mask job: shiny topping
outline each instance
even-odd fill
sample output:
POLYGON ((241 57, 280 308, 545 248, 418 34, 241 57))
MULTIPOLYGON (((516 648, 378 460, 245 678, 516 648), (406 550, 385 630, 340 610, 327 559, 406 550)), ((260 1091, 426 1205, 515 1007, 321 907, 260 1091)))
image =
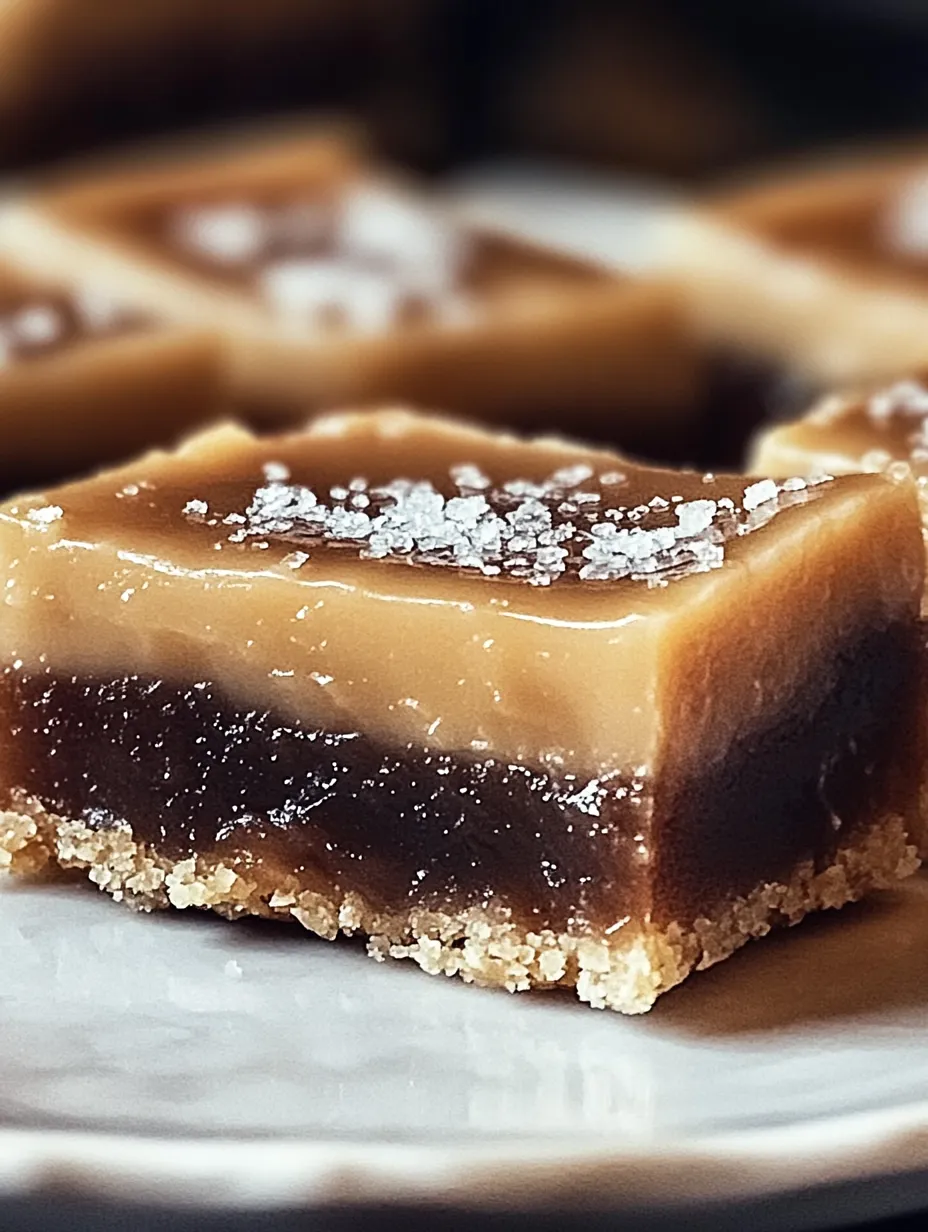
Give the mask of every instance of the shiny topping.
POLYGON ((813 498, 813 482, 800 479, 762 480, 747 485, 739 504, 727 496, 689 500, 656 494, 648 503, 618 504, 627 479, 615 471, 597 477, 587 464, 564 468, 540 482, 516 479, 494 486, 478 468, 468 463, 450 468, 454 495, 446 496, 429 481, 400 478, 372 488, 360 476, 320 494, 305 485, 290 483, 287 469, 278 462, 265 466, 265 483, 256 489, 245 513, 210 510, 205 500, 188 500, 183 513, 196 522, 233 527, 229 542, 267 548, 269 539, 281 541, 293 548, 283 562, 296 570, 309 559, 313 544, 355 550, 362 558, 400 560, 410 564, 449 566, 546 585, 569 576, 585 581, 639 580, 653 586, 722 566, 727 541, 763 526, 785 507, 813 498))

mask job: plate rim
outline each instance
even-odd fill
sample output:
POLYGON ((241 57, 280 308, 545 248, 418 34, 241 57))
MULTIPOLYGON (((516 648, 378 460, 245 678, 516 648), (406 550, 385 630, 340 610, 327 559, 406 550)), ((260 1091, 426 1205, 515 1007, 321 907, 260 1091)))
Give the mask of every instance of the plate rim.
POLYGON ((506 1144, 441 1146, 364 1142, 328 1142, 323 1138, 172 1138, 75 1130, 0 1127, 0 1199, 34 1197, 51 1192, 107 1201, 149 1201, 161 1206, 214 1210, 412 1203, 466 1209, 550 1209, 574 1204, 581 1195, 585 1207, 606 1210, 661 1210, 787 1196, 809 1188, 928 1172, 928 1099, 911 1104, 750 1130, 670 1140, 651 1146, 514 1140, 506 1144))

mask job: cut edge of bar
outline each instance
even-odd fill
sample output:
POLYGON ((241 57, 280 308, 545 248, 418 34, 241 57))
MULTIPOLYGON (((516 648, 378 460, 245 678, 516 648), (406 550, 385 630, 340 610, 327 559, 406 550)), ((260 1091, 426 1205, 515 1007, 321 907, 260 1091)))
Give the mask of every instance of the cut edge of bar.
POLYGON ((838 907, 893 884, 917 870, 920 861, 902 819, 891 814, 842 843, 829 866, 817 870, 811 860, 796 866, 788 881, 763 883, 749 894, 731 901, 712 919, 702 917, 689 926, 644 924, 629 934, 603 938, 574 936, 545 929, 534 932, 513 921, 507 908, 471 907, 454 914, 418 907, 392 913, 379 912, 356 893, 330 897, 300 888, 297 877, 269 875, 261 866, 242 871, 205 859, 167 860, 134 839, 128 825, 101 830, 46 812, 38 802, 20 794, 0 816, 0 869, 25 878, 47 879, 60 870, 85 870, 96 886, 139 910, 194 907, 212 910, 225 917, 292 918, 323 939, 359 933, 368 937, 368 954, 377 960, 410 958, 429 974, 457 975, 466 982, 515 992, 544 987, 573 987, 582 1002, 628 1014, 646 1013, 661 994, 683 981, 691 972, 712 966, 778 925, 793 925, 813 911, 838 907))

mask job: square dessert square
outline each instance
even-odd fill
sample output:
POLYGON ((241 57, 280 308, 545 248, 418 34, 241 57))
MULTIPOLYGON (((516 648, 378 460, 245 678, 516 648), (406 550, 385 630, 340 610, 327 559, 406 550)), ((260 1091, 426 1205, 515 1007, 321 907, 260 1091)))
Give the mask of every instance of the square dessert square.
POLYGON ((427 971, 514 990, 568 985, 587 1003, 631 1013, 647 1010, 660 993, 771 928, 886 886, 914 869, 920 770, 917 715, 923 551, 914 485, 873 476, 775 482, 650 469, 554 438, 527 441, 397 411, 330 416, 302 433, 262 439, 226 426, 92 479, 17 499, 0 508, 2 697, 0 855, 15 874, 82 868, 101 889, 146 909, 172 905, 296 920, 322 937, 361 932, 375 957, 411 958, 427 971))
POLYGON ((878 388, 829 395, 817 402, 805 417, 770 429, 758 435, 752 447, 751 466, 757 472, 775 476, 870 473, 884 473, 901 478, 914 477, 922 509, 922 515, 928 536, 928 372, 878 388))
POLYGON ((573 432, 647 450, 686 442, 699 432, 701 360, 675 295, 664 287, 624 278, 605 267, 467 223, 362 157, 357 143, 341 131, 270 128, 221 140, 217 137, 95 171, 76 169, 28 193, 4 214, 0 246, 29 270, 88 280, 129 305, 187 325, 216 327, 226 335, 231 380, 250 419, 269 423, 304 418, 308 409, 400 399, 533 430, 556 423, 567 405, 573 432))
POLYGON ((193 428, 219 416, 224 407, 221 357, 215 336, 184 327, 158 324, 143 313, 128 309, 95 290, 79 286, 66 290, 0 266, 0 430, 3 440, 0 485, 6 489, 61 479, 106 463, 123 460, 145 448, 173 442, 193 428))
POLYGON ((767 176, 755 183, 717 194, 699 208, 679 210, 668 222, 663 233, 663 266, 684 293, 705 334, 719 342, 748 349, 797 370, 826 388, 836 382, 883 380, 928 362, 928 153, 923 146, 884 151, 767 176))

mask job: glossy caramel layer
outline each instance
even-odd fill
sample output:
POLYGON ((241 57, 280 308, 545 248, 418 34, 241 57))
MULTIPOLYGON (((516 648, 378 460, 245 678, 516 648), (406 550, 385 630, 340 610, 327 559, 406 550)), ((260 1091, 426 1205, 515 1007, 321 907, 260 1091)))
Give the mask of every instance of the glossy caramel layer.
POLYGON ((234 707, 263 709, 326 731, 360 730, 377 742, 486 756, 582 775, 653 773, 669 759, 691 770, 764 722, 813 678, 824 692, 837 648, 916 613, 924 565, 913 489, 864 476, 812 486, 655 471, 559 441, 530 443, 400 413, 336 416, 299 435, 263 441, 229 428, 197 438, 176 454, 157 454, 93 480, 15 502, 0 512, 0 555, 4 570, 3 638, 9 662, 66 675, 139 675, 183 686, 196 679, 219 684, 234 707))
POLYGON ((658 778, 621 776, 589 780, 492 759, 383 746, 361 732, 311 729, 270 712, 237 709, 207 681, 183 688, 148 678, 66 678, 7 669, 0 680, 0 706, 4 710, 3 787, 24 790, 54 813, 99 829, 125 824, 158 855, 173 862, 198 856, 244 873, 255 861, 284 881, 292 872, 320 895, 358 893, 377 910, 402 913, 417 906, 452 913, 476 906, 508 906, 528 928, 611 934, 637 922, 689 924, 764 883, 785 880, 800 861, 825 862, 874 818, 894 814, 914 826, 919 760, 914 746, 922 637, 910 624, 868 633, 837 656, 823 700, 817 687, 801 692, 759 728, 693 774, 669 764, 658 778))

